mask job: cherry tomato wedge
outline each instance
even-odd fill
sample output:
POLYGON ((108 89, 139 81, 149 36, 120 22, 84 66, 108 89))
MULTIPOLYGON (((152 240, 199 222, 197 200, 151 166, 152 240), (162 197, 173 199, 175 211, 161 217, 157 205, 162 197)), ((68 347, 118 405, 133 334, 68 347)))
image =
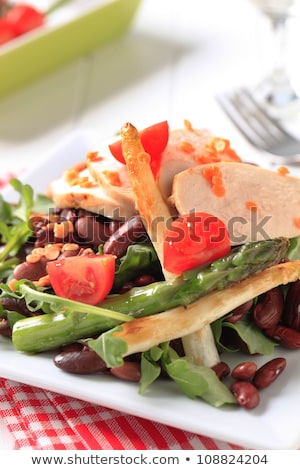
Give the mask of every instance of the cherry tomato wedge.
POLYGON ((16 35, 13 26, 4 18, 0 18, 0 45, 5 43, 9 41, 15 37, 16 35))
MULTIPOLYGON (((166 147, 168 142, 169 136, 169 126, 167 120, 162 122, 158 123, 144 129, 139 132, 140 136, 141 142, 145 151, 151 156, 151 169, 155 177, 160 167, 161 160, 162 154, 166 147)), ((121 163, 125 163, 125 161, 122 152, 122 144, 120 139, 114 143, 109 145, 109 148, 113 156, 121 163)))
POLYGON ((112 287, 114 281, 115 263, 115 256, 111 255, 89 255, 87 256, 75 256, 49 262, 47 266, 51 284, 55 294, 61 297, 76 301, 82 302, 91 305, 97 305, 107 296, 112 287))
POLYGON ((14 29, 16 37, 17 36, 21 35, 40 26, 44 24, 44 15, 40 11, 29 5, 20 3, 10 8, 5 17, 6 19, 11 25, 14 29))
POLYGON ((214 215, 202 212, 197 212, 182 216, 172 221, 166 232, 163 249, 164 255, 164 268, 170 273, 180 274, 184 271, 220 258, 225 255, 230 251, 230 241, 228 231, 226 225, 214 215))

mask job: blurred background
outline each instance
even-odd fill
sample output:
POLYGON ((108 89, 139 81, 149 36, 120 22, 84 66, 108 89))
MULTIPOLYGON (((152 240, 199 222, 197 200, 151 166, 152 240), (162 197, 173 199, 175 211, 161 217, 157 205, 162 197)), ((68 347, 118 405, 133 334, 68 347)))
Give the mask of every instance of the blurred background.
MULTIPOLYGON (((257 53, 258 31, 260 27, 256 9, 246 0, 185 0, 141 0, 131 24, 124 34, 41 77, 30 84, 0 98, 0 158, 2 169, 24 166, 41 159, 57 142, 74 129, 87 128, 96 134, 99 140, 118 131, 123 122, 130 120, 139 128, 167 118, 172 126, 181 125, 184 118, 192 120, 195 126, 209 127, 217 133, 228 134, 232 128, 229 122, 220 122, 216 112, 213 96, 219 91, 251 79, 260 63, 257 53)), ((18 73, 22 74, 27 67, 34 67, 33 63, 27 64, 25 54, 19 57, 18 73)), ((0 46, 0 69, 2 55, 9 54, 12 47, 18 48, 20 43, 0 46)), ((76 44, 68 44, 73 48, 79 47, 81 39, 85 35, 84 29, 76 44)), ((47 61, 41 46, 39 61, 47 61)), ((101 5, 104 1, 90 0, 87 4, 101 5)), ((42 5, 48 2, 36 0, 35 5, 42 5)), ((70 22, 74 12, 69 4, 70 22)), ((79 7, 81 2, 77 0, 73 6, 79 7)))

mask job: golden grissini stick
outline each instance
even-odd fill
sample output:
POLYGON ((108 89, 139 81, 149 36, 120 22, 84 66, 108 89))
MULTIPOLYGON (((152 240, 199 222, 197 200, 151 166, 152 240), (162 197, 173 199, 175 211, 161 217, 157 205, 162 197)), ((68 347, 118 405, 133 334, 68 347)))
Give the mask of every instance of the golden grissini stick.
MULTIPOLYGON (((150 165, 151 157, 145 152, 140 140, 139 134, 136 128, 130 123, 125 123, 121 129, 122 145, 122 150, 124 158, 126 162, 132 188, 135 195, 135 200, 136 208, 143 220, 145 227, 157 253, 159 259, 163 268, 163 245, 167 223, 172 217, 171 213, 160 192, 155 181, 150 165)), ((195 363, 206 365, 210 367, 219 362, 219 356, 211 329, 209 324, 202 329, 182 338, 185 353, 191 357, 195 363)), ((166 280, 174 277, 174 275, 163 269, 166 280)), ((179 333, 179 337, 183 336, 179 333)))
MULTIPOLYGON (((163 245, 167 223, 172 217, 171 213, 160 192, 155 181, 150 165, 151 157, 145 152, 140 140, 139 134, 136 128, 130 123, 126 123, 121 129, 122 143, 122 150, 126 164, 132 188, 135 195, 135 200, 136 208, 142 218, 148 234, 156 250, 159 259, 163 268, 163 245)), ((170 273, 164 272, 166 278, 175 277, 170 273)))

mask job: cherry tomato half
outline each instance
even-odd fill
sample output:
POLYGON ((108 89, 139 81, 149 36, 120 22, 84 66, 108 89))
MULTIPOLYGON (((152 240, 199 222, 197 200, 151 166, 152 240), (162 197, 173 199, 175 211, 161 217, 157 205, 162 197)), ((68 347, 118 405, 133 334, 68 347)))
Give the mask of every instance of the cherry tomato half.
MULTIPOLYGON (((156 176, 160 166, 162 154, 166 147, 168 142, 169 136, 169 127, 167 121, 163 121, 146 128, 139 132, 140 138, 144 149, 151 157, 151 163, 150 163, 153 174, 156 176)), ((126 163, 125 162, 122 152, 122 144, 120 139, 114 143, 109 145, 109 148, 112 154, 116 159, 122 163, 126 163)))
POLYGON ((47 266, 51 284, 55 294, 61 297, 80 302, 92 305, 97 305, 107 296, 112 287, 114 281, 115 263, 115 256, 111 255, 89 255, 87 256, 74 256, 59 260, 48 262, 47 266))
POLYGON ((29 5, 20 3, 10 8, 5 17, 14 29, 15 33, 15 36, 19 36, 44 24, 44 15, 40 11, 29 5))
POLYGON ((164 243, 164 268, 171 273, 180 274, 184 271, 212 261, 226 255, 230 250, 230 241, 228 231, 226 225, 219 219, 215 216, 204 212, 197 212, 182 216, 172 221, 166 232, 164 243))
POLYGON ((16 36, 15 31, 12 25, 4 18, 0 18, 0 45, 5 43, 9 41, 15 37, 16 36))

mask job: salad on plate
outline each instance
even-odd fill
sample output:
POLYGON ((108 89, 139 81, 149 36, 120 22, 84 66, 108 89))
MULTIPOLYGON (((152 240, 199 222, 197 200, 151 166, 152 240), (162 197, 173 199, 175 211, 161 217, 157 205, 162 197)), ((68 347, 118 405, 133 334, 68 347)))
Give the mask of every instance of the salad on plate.
POLYGON ((241 160, 227 139, 215 136, 205 129, 195 129, 187 119, 182 129, 170 130, 166 120, 139 131, 130 122, 122 125, 120 138, 108 146, 105 154, 90 150, 81 162, 65 170, 61 177, 51 182, 46 195, 34 195, 33 188, 14 178, 10 183, 19 195, 18 203, 11 203, 0 196, 0 332, 22 354, 37 354, 51 350, 54 364, 67 374, 110 374, 121 380, 137 381, 139 393, 144 394, 158 381, 173 380, 180 391, 190 398, 200 398, 213 406, 242 406, 247 409, 256 408, 260 402, 262 389, 271 386, 287 366, 281 348, 296 349, 300 348, 300 320, 299 316, 300 282, 299 238, 300 232, 300 181, 282 166, 275 172, 241 160), (221 359, 224 352, 234 353, 241 351, 247 354, 247 359, 231 368, 221 359), (265 356, 264 364, 258 367, 255 361, 256 355, 265 356), (271 360, 267 358, 277 350, 279 354, 271 360))

